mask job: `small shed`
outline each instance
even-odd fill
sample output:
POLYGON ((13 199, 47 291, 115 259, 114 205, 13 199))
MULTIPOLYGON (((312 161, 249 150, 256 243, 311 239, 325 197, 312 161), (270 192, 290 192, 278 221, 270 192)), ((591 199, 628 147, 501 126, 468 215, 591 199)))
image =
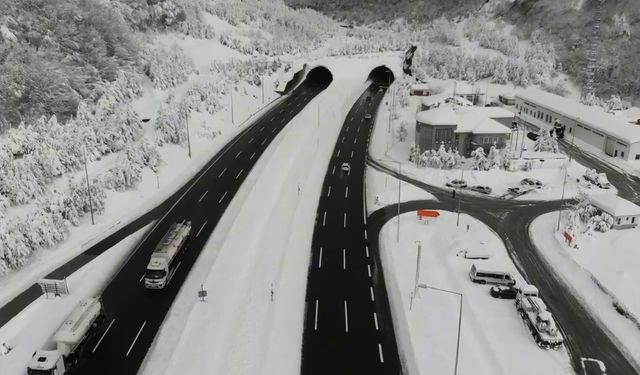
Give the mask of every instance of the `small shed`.
POLYGON ((616 195, 610 194, 597 194, 590 197, 592 205, 602 212, 605 212, 612 216, 614 220, 613 229, 624 229, 637 227, 640 217, 640 206, 633 203, 616 195))
POLYGON ((511 92, 507 93, 504 93, 499 95, 499 101, 503 104, 508 106, 512 106, 515 105, 516 101, 515 93, 511 92))
POLYGON ((430 91, 428 85, 424 84, 415 84, 410 86, 410 96, 428 96, 430 95, 430 91))

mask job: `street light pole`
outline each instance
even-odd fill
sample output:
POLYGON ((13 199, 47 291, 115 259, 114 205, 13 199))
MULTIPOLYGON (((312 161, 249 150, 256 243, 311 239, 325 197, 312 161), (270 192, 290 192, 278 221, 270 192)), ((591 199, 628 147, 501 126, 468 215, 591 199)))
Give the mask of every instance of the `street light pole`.
POLYGON ((83 148, 84 154, 84 163, 86 180, 88 197, 90 209, 92 225, 95 225, 93 209, 92 204, 92 197, 90 187, 88 171, 87 163, 86 146, 83 148))
POLYGON ((232 125, 235 125, 234 114, 233 94, 234 88, 233 90, 233 86, 230 90, 231 109, 231 113, 232 125))
MULTIPOLYGON (((560 205, 560 209, 558 215, 556 231, 559 231, 560 227, 561 215, 563 211, 563 203, 562 203, 564 200, 566 183, 568 171, 568 167, 569 167, 572 160, 572 155, 573 154, 569 153, 569 159, 568 163, 565 167, 565 171, 562 191, 560 205)), ((572 136, 571 147, 573 148, 575 136, 575 127, 572 131, 572 136)))
POLYGON ((186 127, 188 146, 188 155, 191 160, 192 155, 191 148, 190 139, 190 135, 188 119, 188 114, 187 116, 186 123, 186 127))
POLYGON ((399 244, 400 236, 400 212, 401 192, 401 181, 400 177, 402 174, 402 163, 398 161, 391 160, 385 159, 381 159, 378 161, 385 161, 398 164, 398 191, 397 212, 397 241, 399 244))
POLYGON ((262 105, 266 104, 265 103, 265 97, 264 80, 264 76, 261 76, 261 80, 262 96, 262 105))

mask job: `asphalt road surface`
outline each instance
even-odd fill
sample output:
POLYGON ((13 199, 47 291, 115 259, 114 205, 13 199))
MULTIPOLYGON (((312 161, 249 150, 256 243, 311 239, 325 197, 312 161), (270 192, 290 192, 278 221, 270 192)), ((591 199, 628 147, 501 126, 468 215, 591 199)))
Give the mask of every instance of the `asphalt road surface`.
POLYGON ((303 340, 301 374, 400 374, 401 369, 382 271, 377 253, 368 247, 369 241, 375 234, 370 236, 367 231, 364 198, 364 174, 367 149, 377 110, 386 90, 374 82, 356 102, 345 120, 327 170, 319 203, 312 244, 312 254, 306 294, 306 313, 303 340), (343 171, 340 166, 344 163, 350 163, 350 171, 343 171), (372 114, 372 120, 364 119, 367 113, 372 114))
POLYGON ((205 168, 205 172, 183 194, 156 224, 140 244, 101 295, 107 318, 103 333, 96 338, 96 342, 72 373, 81 374, 136 374, 181 285, 192 267, 208 238, 251 169, 271 142, 290 120, 302 110, 306 104, 329 85, 331 77, 328 71, 312 74, 284 100, 265 114, 226 148, 205 168), (147 290, 144 286, 143 276, 152 251, 172 222, 192 221, 191 245, 182 259, 169 285, 164 290, 147 290))
MULTIPOLYGON (((584 374, 581 363, 581 358, 591 358, 604 361, 609 375, 630 375, 639 373, 637 365, 624 354, 617 343, 608 333, 607 329, 594 320, 591 312, 580 299, 572 294, 569 287, 546 261, 533 244, 529 234, 529 226, 534 219, 543 214, 558 210, 562 202, 556 201, 549 202, 502 200, 474 194, 456 193, 456 199, 452 198, 451 190, 434 187, 405 176, 399 176, 396 171, 373 160, 368 160, 371 166, 431 193, 439 200, 431 200, 407 202, 400 205, 401 214, 419 209, 442 209, 455 212, 460 199, 460 211, 472 216, 486 224, 502 238, 510 256, 527 281, 537 286, 545 302, 556 319, 564 334, 566 347, 571 357, 572 365, 577 374, 584 374)), ((397 213, 397 205, 392 205, 374 212, 369 218, 371 248, 377 251, 379 232, 384 224, 395 217, 397 213)), ((602 375, 598 366, 586 366, 586 375, 602 375)))

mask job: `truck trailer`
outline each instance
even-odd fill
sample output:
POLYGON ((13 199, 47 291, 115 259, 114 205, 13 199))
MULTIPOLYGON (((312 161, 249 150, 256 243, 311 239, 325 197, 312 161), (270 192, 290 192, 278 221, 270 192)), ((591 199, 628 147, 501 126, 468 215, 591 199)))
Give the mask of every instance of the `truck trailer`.
POLYGON ((27 371, 28 375, 61 375, 66 373, 78 364, 79 359, 83 357, 83 351, 88 348, 92 338, 96 337, 104 325, 105 318, 100 300, 96 297, 92 297, 81 301, 55 333, 53 338, 56 348, 50 350, 46 349, 42 349, 35 352, 28 366, 27 371))
POLYGON ((559 347, 563 344, 563 337, 555 322, 552 315, 548 310, 542 299, 537 296, 531 296, 524 293, 520 292, 516 298, 515 304, 518 311, 525 324, 526 324, 539 347, 546 349, 552 348, 555 349, 559 347))
POLYGON ((168 285, 180 264, 180 257, 189 246, 190 241, 191 221, 184 223, 174 223, 158 244, 152 254, 145 273, 145 287, 148 289, 163 289, 168 285))

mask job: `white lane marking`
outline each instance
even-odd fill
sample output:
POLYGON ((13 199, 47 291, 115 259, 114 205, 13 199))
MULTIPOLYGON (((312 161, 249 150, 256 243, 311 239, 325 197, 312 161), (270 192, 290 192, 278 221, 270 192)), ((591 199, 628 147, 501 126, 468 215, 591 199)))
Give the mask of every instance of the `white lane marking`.
POLYGON ((275 133, 276 129, 277 128, 273 128, 272 131, 272 133, 275 133))
POLYGON ((206 225, 207 223, 206 219, 204 223, 199 230, 196 235, 196 239, 198 237, 206 225))
POLYGON ((336 155, 336 157, 339 157, 340 153, 340 151, 339 149, 336 155))
POLYGON ((322 255, 323 249, 324 248, 320 247, 319 256, 318 265, 318 269, 321 269, 322 261, 322 255))
POLYGON ((344 300, 344 306, 345 324, 345 332, 349 333, 348 332, 348 313, 347 302, 348 301, 344 300))
POLYGON ((349 130, 349 126, 347 126, 346 129, 347 133, 349 130))
POLYGON ((346 136, 343 136, 341 142, 342 143, 344 143, 345 137, 346 136))
POLYGON ((357 127, 357 132, 359 132, 360 126, 357 127))
POLYGON ((346 249, 343 248, 343 270, 346 270, 346 249))
POLYGON ((323 217, 323 227, 325 226, 326 222, 326 212, 325 210, 323 217))
POLYGON ((241 174, 242 174, 243 171, 242 168, 236 176, 235 179, 238 179, 241 174))
POLYGON ((369 258, 369 251, 368 246, 365 246, 366 257, 369 258))
POLYGON ((294 110, 291 110, 289 113, 291 116, 294 112, 294 110))
POLYGON ((384 358, 383 356, 382 347, 380 343, 378 344, 379 354, 379 358, 381 363, 384 363, 384 358))
POLYGON ((378 330, 379 330, 378 319, 377 321, 377 316, 376 312, 373 313, 374 319, 375 329, 378 330))
POLYGON ((365 228, 364 233, 365 240, 367 240, 367 231, 365 228))
POLYGON ((374 293, 373 288, 374 287, 370 286, 370 294, 372 303, 374 301, 375 301, 374 293))
POLYGON ((314 326, 314 330, 316 330, 317 332, 318 314, 318 305, 319 303, 317 299, 316 298, 315 307, 315 313, 314 326))
POLYGON ((372 278, 371 277, 371 269, 369 264, 367 264, 368 277, 372 278))
POLYGON ((236 154, 235 159, 236 159, 241 155, 242 151, 240 151, 236 154))
POLYGON ((345 213, 344 212, 343 223, 344 228, 348 227, 347 226, 346 222, 347 218, 347 214, 345 213))
POLYGON ((281 108, 278 113, 281 114, 283 113, 284 109, 285 108, 281 108))
POLYGON ((203 200, 208 193, 208 189, 201 197, 198 202, 199 203, 203 200))
POLYGON ((350 120, 352 123, 354 119, 353 115, 350 120))
POLYGON ((332 171, 332 175, 336 174, 335 173, 336 166, 334 164, 332 171))
POLYGON ((355 151, 351 151, 350 159, 351 158, 353 158, 354 152, 355 151))
POLYGON ((262 126, 259 130, 259 132, 262 132, 265 128, 265 126, 262 126))
POLYGON ((252 137, 248 142, 248 144, 250 144, 254 141, 254 137, 252 137))
POLYGON ((104 332, 95 346, 92 351, 92 353, 96 353, 95 352, 106 335, 114 323, 116 319, 114 318, 110 323, 106 330, 104 332))
POLYGON ((354 146, 357 142, 357 138, 355 138, 354 141, 354 146))
POLYGON ((345 198, 348 198, 348 188, 349 190, 348 185, 345 190, 345 198))
POLYGON ((227 192, 225 192, 221 197, 219 200, 219 204, 221 203, 226 196, 227 194, 227 192))
POLYGON ((327 193, 327 197, 329 197, 331 192, 331 187, 330 185, 327 193))
POLYGON ((255 157, 256 153, 255 151, 250 157, 249 161, 250 160, 251 160, 255 157))
POLYGON ((146 321, 144 321, 138 332, 130 346, 128 352, 127 350, 126 356, 128 357, 139 336, 146 324, 146 321))
POLYGON ((264 141, 261 142, 261 145, 265 145, 263 144, 268 140, 266 138, 262 140, 264 141))
POLYGON ((218 175, 218 178, 222 177, 222 175, 226 172, 227 168, 223 168, 225 169, 218 175))
POLYGON ((145 274, 142 274, 141 278, 139 279, 139 283, 143 281, 142 280, 145 278, 145 274))

